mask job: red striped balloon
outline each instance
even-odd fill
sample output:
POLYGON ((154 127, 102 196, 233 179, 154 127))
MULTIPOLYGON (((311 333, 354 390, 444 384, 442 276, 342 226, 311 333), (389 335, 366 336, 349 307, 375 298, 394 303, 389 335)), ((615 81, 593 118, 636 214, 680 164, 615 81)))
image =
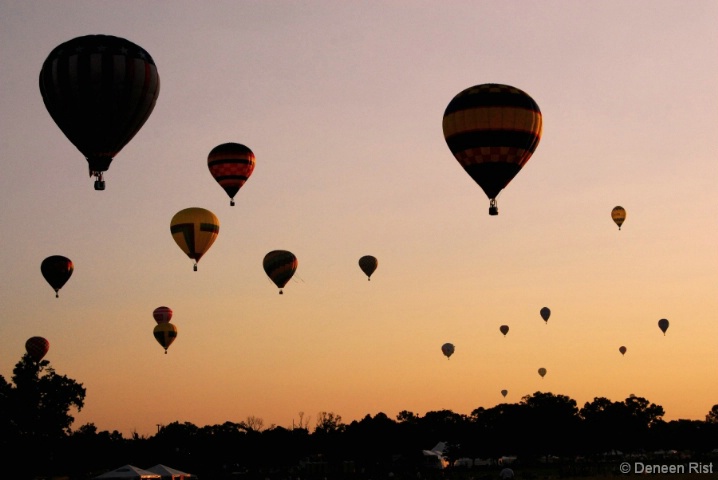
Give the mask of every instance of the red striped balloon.
POLYGON ((230 205, 235 206, 234 197, 252 174, 255 166, 255 155, 249 148, 244 145, 236 143, 226 143, 217 146, 211 150, 208 156, 208 167, 210 172, 213 177, 225 191, 230 198, 230 205))
POLYGON ((156 308, 153 312, 153 317, 157 324, 161 324, 170 322, 171 318, 172 318, 173 312, 169 307, 161 306, 156 308))

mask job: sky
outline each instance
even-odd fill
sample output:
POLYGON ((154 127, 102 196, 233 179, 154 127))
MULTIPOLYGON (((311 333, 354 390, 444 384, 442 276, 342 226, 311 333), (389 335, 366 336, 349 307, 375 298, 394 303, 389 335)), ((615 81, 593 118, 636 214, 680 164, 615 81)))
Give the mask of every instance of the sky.
POLYGON ((86 387, 85 407, 75 415, 74 429, 91 422, 99 429, 152 436, 160 425, 178 421, 203 426, 261 418, 265 426, 291 427, 303 416, 312 428, 319 412, 334 412, 346 423, 382 412, 393 418, 404 409, 418 414, 447 409, 463 415, 541 391, 570 396, 581 406, 599 396, 620 402, 633 393, 665 408, 665 420, 702 419, 718 401, 718 194, 715 187, 718 176, 718 3, 712 0, 548 1, 185 1, 0 1, 0 265, 0 373, 9 381, 29 336, 47 337, 51 367, 86 387), (115 158, 105 176, 106 191, 94 191, 85 160, 48 115, 38 88, 39 69, 54 46, 88 33, 123 37, 147 49, 157 65, 162 87, 154 110, 142 129, 115 158), (445 106, 461 90, 482 83, 504 83, 524 90, 538 103, 544 119, 543 136, 532 158, 498 198, 499 216, 488 216, 489 200, 450 153, 442 133, 445 106), (173 214, 189 206, 209 209, 220 219, 220 235, 193 272, 191 260, 174 243, 168 227, 173 214), (234 208, 207 168, 207 155, 217 144, 243 143, 257 155, 255 171, 236 197, 234 208), (262 268, 263 255, 275 248, 293 251, 300 265, 281 296, 262 268), (40 263, 50 254, 70 257, 76 270, 57 298, 40 273, 40 263), (170 306, 179 335, 166 354, 152 336, 154 308, 170 306), (362 255, 375 255, 379 266, 369 282, 356 264, 362 255), (609 215, 616 204, 625 207, 628 216, 620 232, 609 215), (453 342, 456 352, 447 360, 440 347, 453 342), (661 317, 671 321, 665 336, 656 325, 661 317), (538 314, 545 305, 552 313, 547 323, 538 314))

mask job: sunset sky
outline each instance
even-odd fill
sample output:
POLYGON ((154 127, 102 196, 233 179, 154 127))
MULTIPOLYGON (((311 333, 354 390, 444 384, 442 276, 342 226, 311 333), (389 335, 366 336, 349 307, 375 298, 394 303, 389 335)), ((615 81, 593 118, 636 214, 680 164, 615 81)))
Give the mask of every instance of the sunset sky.
POLYGON ((619 402, 634 393, 664 407, 667 419, 703 419, 718 399, 718 7, 716 0, 397 1, 31 1, 0 0, 0 266, 0 373, 9 381, 29 336, 48 338, 51 367, 83 384, 88 393, 72 428, 91 422, 101 430, 153 435, 158 425, 180 420, 202 426, 259 417, 268 425, 291 427, 302 411, 312 428, 319 411, 335 412, 346 424, 367 414, 450 410, 463 415, 541 391, 570 396, 581 406, 599 396, 619 402), (38 89, 38 76, 45 58, 59 43, 88 34, 119 35, 145 48, 155 60, 162 84, 157 104, 147 123, 114 160, 106 175, 106 191, 94 191, 85 159, 50 118, 38 89), (442 115, 449 101, 464 88, 483 83, 513 84, 533 97, 543 113, 544 134, 531 160, 498 198, 499 216, 488 216, 489 200, 453 157, 442 136, 442 115), (220 219, 220 234, 195 271, 168 231, 172 215, 189 206, 209 209, 220 219), (206 168, 209 150, 225 142, 239 142, 254 150, 257 166, 233 206, 206 168), (299 268, 281 296, 262 269, 263 255, 273 249, 291 250, 298 258, 299 268), (39 271, 43 258, 61 254, 73 260, 76 270, 57 298, 39 271), (166 353, 152 336, 155 307, 172 307, 179 336, 166 353), (356 264, 362 255, 376 255, 380 264, 369 282, 356 264), (609 215, 616 204, 626 208, 627 218, 620 232, 609 215), (439 348, 448 341, 457 349, 449 360, 439 348), (671 322, 665 337, 656 324, 663 317, 671 322), (553 312, 546 324, 538 313, 545 305, 553 312))

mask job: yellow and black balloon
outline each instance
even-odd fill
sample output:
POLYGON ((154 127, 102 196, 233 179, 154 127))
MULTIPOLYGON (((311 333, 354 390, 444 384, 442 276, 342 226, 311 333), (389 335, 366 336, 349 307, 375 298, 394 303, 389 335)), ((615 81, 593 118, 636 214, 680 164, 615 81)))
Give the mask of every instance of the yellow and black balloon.
POLYGON ((177 328, 173 323, 168 322, 158 324, 154 327, 153 332, 154 337, 157 341, 164 349, 167 355, 167 350, 177 337, 177 328))
POLYGON ((211 174, 215 180, 225 191, 230 198, 230 207, 235 205, 234 197, 252 174, 255 166, 255 156, 251 149, 242 144, 234 143, 224 143, 213 148, 208 155, 208 167, 211 174))
POLYGON ((477 85, 466 89, 455 96, 446 107, 443 118, 443 131, 446 142, 451 152, 471 178, 480 186, 490 200, 489 215, 498 215, 496 198, 529 160, 537 147, 542 135, 542 114, 536 102, 525 92, 513 86, 489 83, 477 85))
POLYGON ((197 263, 209 249, 215 241, 218 235, 220 226, 218 218, 211 211, 198 207, 192 207, 180 211, 173 216, 170 226, 170 230, 173 238, 182 251, 191 259, 194 260, 194 271, 197 271, 197 263))

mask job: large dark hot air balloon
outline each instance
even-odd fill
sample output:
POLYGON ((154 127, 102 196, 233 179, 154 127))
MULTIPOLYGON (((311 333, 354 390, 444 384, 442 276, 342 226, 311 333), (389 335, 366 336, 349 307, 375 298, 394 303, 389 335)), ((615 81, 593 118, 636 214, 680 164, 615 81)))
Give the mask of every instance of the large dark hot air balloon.
POLYGON ((41 273, 45 279, 55 291, 57 297, 59 297, 59 291, 65 284, 68 281, 74 270, 73 262, 69 259, 60 255, 53 255, 44 259, 41 264, 41 273))
POLYGON ((283 288, 292 277, 298 266, 298 260, 294 254, 285 250, 275 250, 266 254, 263 260, 263 267, 265 272, 272 281, 279 289, 279 293, 283 294, 283 288))
POLYGON ((498 215, 496 198, 529 160, 537 147, 542 135, 542 115, 537 104, 528 94, 512 86, 497 84, 482 84, 465 89, 454 97, 448 105, 443 115, 443 131, 446 142, 452 153, 472 179, 481 187, 490 200, 489 215, 498 215))
POLYGON ((369 281, 371 276, 376 269, 378 265, 378 260, 373 256, 369 255, 365 255, 360 258, 358 262, 360 268, 363 272, 368 278, 369 281))
POLYGON ((449 359, 453 354, 455 350, 455 348, 453 344, 449 343, 446 343, 442 345, 441 350, 444 355, 449 359))
POLYGON ((658 321, 658 325, 665 337, 665 334, 669 326, 669 321, 666 319, 661 319, 658 321))
POLYGON ((194 260, 194 271, 197 271, 197 263, 209 249, 217 238, 220 226, 218 218, 210 211, 202 208, 192 207, 180 211, 173 216, 170 226, 170 230, 173 238, 177 244, 188 257, 194 260))
POLYGON ((164 348, 166 354, 167 354, 167 350, 177 337, 177 329, 175 325, 169 322, 167 323, 161 323, 156 325, 153 330, 153 334, 158 343, 164 348))
POLYGON ((38 362, 42 360, 49 350, 49 341, 42 337, 38 336, 35 336, 28 339, 25 344, 25 348, 28 355, 36 362, 38 362))
POLYGON ((161 306, 156 308, 153 312, 153 317, 157 323, 157 324, 166 323, 170 322, 171 318, 172 318, 173 312, 169 307, 161 306))
POLYGON ((251 175, 255 166, 255 155, 249 148, 244 145, 236 143, 226 143, 217 146, 211 150, 208 156, 208 167, 210 172, 213 177, 225 191, 230 198, 230 206, 235 206, 234 197, 247 180, 251 175))
POLYGON ((70 40, 54 48, 44 62, 39 75, 39 87, 45 105, 52 118, 65 135, 87 159, 90 175, 95 177, 95 190, 105 190, 103 174, 108 168, 113 159, 142 127, 152 112, 159 94, 160 82, 156 66, 148 52, 141 47, 125 39, 107 35, 87 35, 70 40))
POLYGON ((612 219, 617 224, 619 231, 626 218, 626 212, 624 208, 620 206, 617 206, 612 209, 611 214, 612 219))

